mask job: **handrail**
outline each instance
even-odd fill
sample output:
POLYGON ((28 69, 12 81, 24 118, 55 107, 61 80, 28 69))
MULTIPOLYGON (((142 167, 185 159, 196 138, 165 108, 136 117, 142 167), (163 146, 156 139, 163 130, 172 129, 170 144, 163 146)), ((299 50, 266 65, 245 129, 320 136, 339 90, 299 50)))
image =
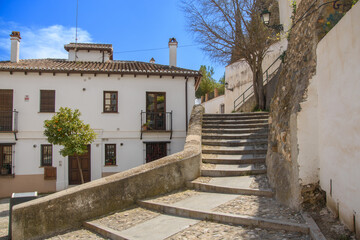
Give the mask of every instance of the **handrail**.
POLYGON ((170 132, 170 139, 172 139, 173 129, 173 111, 169 112, 149 112, 141 111, 140 116, 141 114, 141 130, 140 139, 142 139, 143 133, 146 132, 156 131, 166 132, 170 132))
MULTIPOLYGON (((236 108, 241 105, 250 97, 251 97, 254 92, 253 89, 253 84, 251 84, 239 97, 234 100, 234 111, 236 111, 236 108), (253 90, 247 95, 246 97, 246 93, 250 90, 253 90), (239 100, 240 98, 240 102, 239 103, 235 103, 239 100)), ((279 60, 282 60, 284 52, 280 55, 280 56, 276 58, 272 64, 267 68, 263 74, 264 75, 266 74, 265 80, 263 80, 264 85, 268 83, 269 79, 269 74, 270 76, 279 69, 280 65, 270 74, 269 73, 270 68, 279 60)))

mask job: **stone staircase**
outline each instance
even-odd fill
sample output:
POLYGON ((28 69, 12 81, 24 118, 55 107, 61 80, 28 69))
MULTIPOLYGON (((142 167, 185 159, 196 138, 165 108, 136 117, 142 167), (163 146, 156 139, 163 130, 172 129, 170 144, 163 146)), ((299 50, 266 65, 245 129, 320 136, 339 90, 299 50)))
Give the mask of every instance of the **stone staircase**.
POLYGON ((268 113, 240 113, 236 114, 207 114, 203 115, 201 177, 187 184, 188 189, 150 199, 140 200, 133 208, 113 213, 98 219, 84 223, 85 228, 106 238, 115 239, 239 239, 310 239, 309 228, 300 213, 291 210, 281 205, 273 199, 273 193, 267 182, 265 161, 267 148, 268 122, 268 113))

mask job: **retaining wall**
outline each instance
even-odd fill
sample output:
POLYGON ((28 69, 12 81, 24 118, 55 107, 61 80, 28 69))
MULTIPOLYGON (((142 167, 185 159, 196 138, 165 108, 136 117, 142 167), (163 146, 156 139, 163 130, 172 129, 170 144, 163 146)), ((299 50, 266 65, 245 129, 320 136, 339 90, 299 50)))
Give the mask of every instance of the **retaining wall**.
POLYGON ((13 219, 12 232, 13 239, 21 240, 24 239, 36 239, 73 228, 81 225, 84 221, 99 217, 108 213, 126 208, 134 204, 137 200, 162 194, 184 187, 187 181, 190 181, 200 176, 201 148, 201 132, 202 116, 204 112, 204 108, 199 105, 193 108, 189 125, 189 129, 186 140, 185 146, 183 151, 141 166, 75 187, 41 198, 25 203, 17 205, 13 208, 12 219, 13 219))

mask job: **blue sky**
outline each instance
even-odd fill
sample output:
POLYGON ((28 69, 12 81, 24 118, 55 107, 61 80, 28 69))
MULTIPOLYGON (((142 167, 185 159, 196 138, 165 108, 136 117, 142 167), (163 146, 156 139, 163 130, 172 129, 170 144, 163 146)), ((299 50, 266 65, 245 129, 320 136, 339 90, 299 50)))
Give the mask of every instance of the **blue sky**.
MULTIPOLYGON (((132 60, 148 62, 153 56, 158 64, 168 64, 168 39, 174 36, 179 43, 177 65, 181 67, 198 70, 201 65, 213 66, 215 70, 214 78, 218 80, 224 73, 225 67, 212 62, 200 48, 186 28, 186 21, 178 0, 131 0, 79 0, 78 25, 78 42, 108 43, 113 44, 114 54, 114 60, 132 60)), ((21 31, 20 59, 43 58, 67 58, 67 54, 62 45, 75 41, 76 11, 76 0, 0 0, 0 61, 10 60, 10 39, 9 34, 13 31, 21 31)))

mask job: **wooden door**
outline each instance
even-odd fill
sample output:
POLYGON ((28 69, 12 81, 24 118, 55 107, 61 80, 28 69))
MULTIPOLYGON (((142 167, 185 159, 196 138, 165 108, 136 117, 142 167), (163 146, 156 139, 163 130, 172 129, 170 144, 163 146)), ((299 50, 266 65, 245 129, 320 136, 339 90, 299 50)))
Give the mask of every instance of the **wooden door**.
POLYGON ((13 115, 13 90, 0 89, 0 131, 12 131, 12 127, 13 121, 12 117, 13 115))
MULTIPOLYGON (((87 147, 88 152, 80 156, 80 161, 84 179, 84 182, 90 182, 91 178, 91 174, 90 176, 91 170, 91 147, 89 144, 87 147)), ((69 161, 69 185, 80 184, 81 184, 81 179, 78 167, 78 165, 76 156, 70 156, 68 157, 69 161)))

